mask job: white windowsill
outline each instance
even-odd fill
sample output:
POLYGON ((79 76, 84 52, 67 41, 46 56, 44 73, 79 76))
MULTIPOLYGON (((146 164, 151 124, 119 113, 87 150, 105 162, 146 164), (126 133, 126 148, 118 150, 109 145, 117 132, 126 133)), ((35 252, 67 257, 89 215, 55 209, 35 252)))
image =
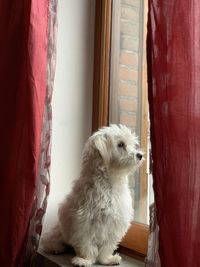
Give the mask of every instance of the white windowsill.
MULTIPOLYGON (((47 254, 43 252, 39 251, 35 256, 32 265, 31 263, 31 267, 72 267, 71 260, 71 258, 74 256, 71 254, 67 253, 60 255, 55 255, 47 254)), ((120 267, 144 267, 145 265, 144 263, 127 256, 122 254, 120 254, 122 257, 122 261, 120 265, 120 267)), ((95 264, 93 267, 102 267, 102 265, 95 264)))

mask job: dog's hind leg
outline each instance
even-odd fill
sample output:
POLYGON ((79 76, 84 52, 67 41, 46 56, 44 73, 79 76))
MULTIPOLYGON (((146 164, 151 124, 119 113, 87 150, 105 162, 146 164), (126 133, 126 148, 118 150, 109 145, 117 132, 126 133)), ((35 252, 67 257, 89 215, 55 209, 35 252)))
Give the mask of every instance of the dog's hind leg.
POLYGON ((65 244, 63 240, 59 225, 57 223, 55 226, 45 233, 43 234, 40 245, 41 249, 45 252, 55 254, 60 254, 64 252, 65 248, 65 244))

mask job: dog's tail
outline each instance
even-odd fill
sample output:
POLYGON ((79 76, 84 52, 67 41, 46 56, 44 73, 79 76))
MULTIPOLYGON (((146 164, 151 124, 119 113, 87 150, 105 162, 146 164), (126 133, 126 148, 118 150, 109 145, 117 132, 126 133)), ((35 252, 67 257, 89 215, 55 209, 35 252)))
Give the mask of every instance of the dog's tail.
POLYGON ((49 253, 56 254, 60 254, 64 252, 65 250, 65 245, 60 228, 59 224, 58 223, 42 235, 41 241, 40 243, 40 247, 44 252, 49 253))

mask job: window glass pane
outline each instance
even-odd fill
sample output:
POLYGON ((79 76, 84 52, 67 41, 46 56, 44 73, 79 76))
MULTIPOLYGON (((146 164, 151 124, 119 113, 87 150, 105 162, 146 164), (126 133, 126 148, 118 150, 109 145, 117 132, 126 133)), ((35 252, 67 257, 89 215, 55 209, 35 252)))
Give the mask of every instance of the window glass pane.
POLYGON ((151 187, 151 178, 149 172, 149 153, 150 149, 149 134, 149 126, 147 106, 148 106, 147 100, 146 83, 145 51, 145 41, 146 41, 144 24, 147 1, 135 0, 114 0, 113 5, 112 32, 111 45, 111 58, 110 81, 110 112, 109 117, 110 123, 120 123, 126 125, 132 129, 138 136, 145 152, 145 156, 146 160, 141 169, 133 175, 130 175, 130 184, 134 201, 135 221, 143 223, 148 223, 148 207, 153 198, 151 187))

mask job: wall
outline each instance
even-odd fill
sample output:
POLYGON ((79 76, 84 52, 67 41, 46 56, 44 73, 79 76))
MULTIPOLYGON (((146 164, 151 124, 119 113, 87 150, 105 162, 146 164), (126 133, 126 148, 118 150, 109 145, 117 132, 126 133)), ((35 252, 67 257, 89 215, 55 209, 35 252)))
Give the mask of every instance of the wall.
MULTIPOLYGON (((146 2, 139 0, 121 0, 115 2, 114 17, 115 22, 113 27, 112 38, 113 42, 111 56, 112 54, 111 67, 111 114, 110 121, 113 123, 121 123, 126 125, 132 129, 140 138, 142 141, 142 134, 141 127, 145 128, 143 124, 148 123, 142 117, 142 94, 143 90, 142 81, 143 67, 142 63, 145 56, 143 49, 144 35, 143 37, 144 9, 144 5, 146 2)), ((134 201, 135 217, 135 221, 146 223, 146 208, 145 204, 147 193, 145 196, 146 188, 146 174, 145 176, 141 170, 134 175, 130 175, 130 184, 132 194, 134 201)))
POLYGON ((117 8, 116 19, 113 31, 115 31, 115 35, 119 34, 114 41, 120 43, 113 54, 114 60, 113 62, 113 67, 111 63, 111 69, 115 69, 116 73, 114 79, 117 80, 113 88, 113 96, 116 100, 112 104, 112 108, 117 110, 111 113, 111 122, 119 122, 130 127, 140 135, 140 106, 141 84, 141 71, 143 40, 143 3, 139 0, 121 0, 116 8, 117 8))
POLYGON ((73 180, 78 177, 80 169, 80 160, 82 148, 85 141, 91 133, 92 111, 92 96, 93 74, 93 53, 94 31, 94 24, 95 0, 59 0, 58 17, 57 63, 52 107, 53 109, 53 122, 52 145, 51 183, 51 191, 44 223, 44 229, 49 227, 56 219, 58 205, 64 198, 71 188, 73 180))
MULTIPOLYGON (((119 85, 119 101, 120 119, 121 123, 125 124, 131 127, 136 130, 139 125, 137 125, 137 119, 136 119, 139 114, 138 105, 138 91, 141 86, 139 83, 140 77, 140 71, 139 67, 140 61, 140 26, 141 28, 140 19, 140 0, 136 0, 132 1, 122 0, 121 3, 121 9, 120 32, 120 65, 119 76, 120 80, 119 85)), ((137 130, 139 134, 138 128, 137 130)))

